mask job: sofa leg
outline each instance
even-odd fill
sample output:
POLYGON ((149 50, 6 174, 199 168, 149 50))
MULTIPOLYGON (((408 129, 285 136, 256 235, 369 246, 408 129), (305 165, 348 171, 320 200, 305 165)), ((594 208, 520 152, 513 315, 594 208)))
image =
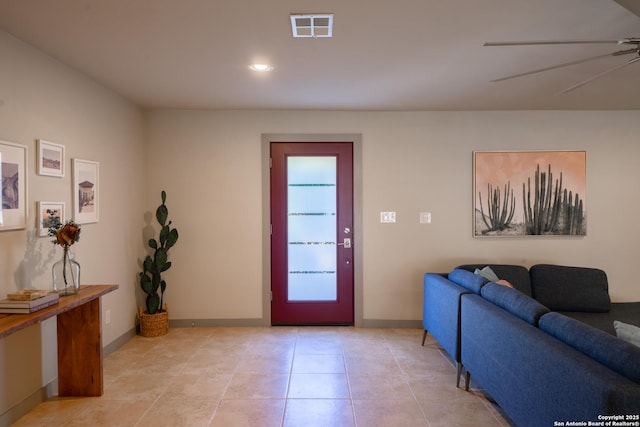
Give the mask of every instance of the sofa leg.
POLYGON ((459 362, 457 362, 457 373, 456 388, 459 388, 460 379, 463 367, 463 365, 459 362))
POLYGON ((465 377, 465 391, 469 391, 470 379, 471 375, 467 369, 465 377))
POLYGON ((423 333, 422 342, 422 346, 424 346, 425 342, 428 332, 426 329, 425 329, 423 333))

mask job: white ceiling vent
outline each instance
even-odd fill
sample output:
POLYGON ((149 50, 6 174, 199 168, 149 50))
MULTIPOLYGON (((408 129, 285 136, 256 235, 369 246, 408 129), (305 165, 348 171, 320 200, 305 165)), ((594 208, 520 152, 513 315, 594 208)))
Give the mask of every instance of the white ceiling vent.
POLYGON ((323 38, 332 37, 333 14, 291 14, 290 17, 292 28, 292 33, 294 38, 323 38))

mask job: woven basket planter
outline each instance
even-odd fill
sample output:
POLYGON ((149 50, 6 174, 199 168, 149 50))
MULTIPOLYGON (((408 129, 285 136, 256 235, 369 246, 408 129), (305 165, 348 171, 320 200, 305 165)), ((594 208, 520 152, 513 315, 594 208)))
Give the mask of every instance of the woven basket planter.
POLYGON ((140 306, 138 312, 140 323, 140 335, 144 337, 155 337, 164 335, 168 333, 169 325, 169 314, 167 305, 165 303, 164 309, 165 311, 150 315, 140 306))

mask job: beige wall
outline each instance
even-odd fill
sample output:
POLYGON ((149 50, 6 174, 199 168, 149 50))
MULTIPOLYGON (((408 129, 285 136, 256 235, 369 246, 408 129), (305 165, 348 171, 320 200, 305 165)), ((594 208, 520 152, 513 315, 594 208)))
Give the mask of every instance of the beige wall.
POLYGON ((173 319, 262 319, 262 181, 261 134, 266 133, 362 133, 363 171, 363 228, 362 232, 363 258, 363 320, 417 320, 421 318, 422 275, 426 271, 448 271, 457 264, 468 262, 497 262, 530 265, 543 262, 603 268, 608 273, 612 298, 617 301, 639 300, 640 294, 635 283, 635 260, 640 259, 640 232, 634 214, 640 203, 633 195, 633 184, 640 180, 640 170, 635 163, 640 150, 636 135, 640 129, 640 112, 391 112, 245 111, 174 111, 160 110, 147 113, 150 164, 147 188, 152 195, 167 189, 171 215, 182 236, 172 255, 173 266, 168 275, 170 290, 168 296, 173 319), (533 149, 588 150, 587 205, 588 236, 580 238, 472 238, 472 151, 477 150, 528 150, 533 149), (397 211, 397 224, 379 224, 379 211, 397 211), (419 225, 419 211, 432 211, 433 224, 419 225))
MULTIPOLYGON (((145 189, 144 125, 141 110, 89 79, 0 31, 0 140, 27 145, 28 211, 27 229, 0 232, 0 297, 20 288, 51 288, 51 265, 63 255, 61 249, 51 243, 49 238, 36 237, 36 201, 64 201, 68 219, 72 211, 71 158, 100 161, 100 222, 83 226, 80 240, 72 249, 82 267, 81 278, 83 283, 118 283, 120 290, 103 297, 102 311, 111 310, 111 323, 103 326, 103 343, 107 344, 133 328, 136 304, 134 286, 137 263, 142 247, 141 231, 143 223, 145 189), (64 179, 36 175, 36 141, 39 137, 66 146, 66 173, 64 179)), ((0 340, 0 425, 9 418, 8 410, 23 402, 56 377, 55 318, 0 340)))

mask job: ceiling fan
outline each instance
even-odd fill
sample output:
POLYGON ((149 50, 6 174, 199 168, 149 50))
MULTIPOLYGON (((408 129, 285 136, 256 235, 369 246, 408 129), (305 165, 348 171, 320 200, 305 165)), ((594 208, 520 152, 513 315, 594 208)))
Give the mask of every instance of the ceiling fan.
POLYGON ((616 40, 577 40, 555 41, 518 41, 496 42, 487 42, 483 46, 516 46, 539 45, 578 44, 614 44, 627 47, 626 49, 619 50, 609 53, 581 59, 525 72, 492 80, 490 82, 498 82, 537 73, 583 63, 611 56, 615 56, 635 55, 634 57, 621 64, 590 77, 559 92, 556 94, 563 94, 569 92, 587 84, 599 78, 632 64, 640 61, 640 38, 633 37, 616 40))
MULTIPOLYGON (((526 72, 493 80, 491 82, 496 82, 510 79, 541 72, 578 64, 587 62, 611 56, 622 56, 635 54, 634 57, 619 65, 610 69, 604 71, 578 83, 558 93, 559 94, 564 94, 587 84, 594 80, 625 67, 636 62, 640 61, 640 38, 634 37, 617 40, 596 40, 552 41, 507 42, 493 42, 485 43, 484 46, 507 46, 530 45, 574 44, 585 44, 614 43, 620 46, 624 45, 629 48, 610 53, 582 59, 526 72)), ((636 0, 613 0, 621 6, 640 18, 640 2, 636 0)))

